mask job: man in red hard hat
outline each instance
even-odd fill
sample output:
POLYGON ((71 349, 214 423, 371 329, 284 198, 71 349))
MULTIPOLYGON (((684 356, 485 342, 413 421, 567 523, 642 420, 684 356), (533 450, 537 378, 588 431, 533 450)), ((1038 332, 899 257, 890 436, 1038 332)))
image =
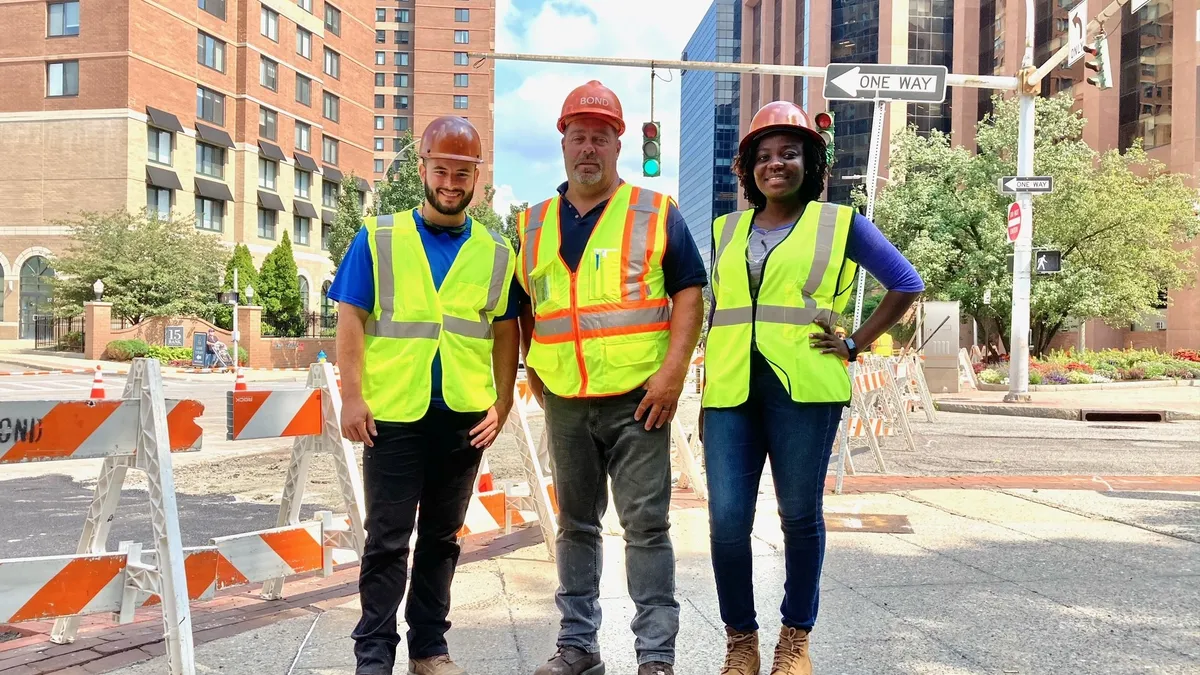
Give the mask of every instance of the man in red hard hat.
POLYGON ((421 135, 419 172, 425 191, 425 203, 410 211, 367 218, 343 259, 328 296, 339 302, 337 352, 344 390, 341 430, 348 439, 365 443, 363 464, 367 538, 359 578, 362 617, 354 630, 356 675, 392 675, 399 640, 396 614, 406 588, 410 537, 417 532, 406 612, 409 675, 465 675, 449 657, 446 639, 451 585, 459 555, 457 536, 463 525, 483 451, 495 440, 512 406, 518 353, 517 303, 508 301, 516 257, 506 240, 465 215, 477 182, 484 151, 477 130, 462 117, 446 116, 433 120, 421 135))
POLYGON ((640 675, 672 675, 680 610, 675 598, 674 557, 667 520, 671 489, 670 428, 703 318, 701 289, 707 282, 703 261, 672 198, 622 181, 616 170, 625 124, 618 96, 596 80, 572 90, 564 102, 558 123, 567 177, 555 196, 526 210, 519 218, 518 281, 528 296, 520 318, 530 387, 545 409, 559 515, 556 554, 560 584, 556 598, 562 617, 555 655, 534 675, 603 675, 605 666, 599 654, 601 539, 601 519, 609 503, 606 485, 611 477, 613 500, 625 532, 627 577, 637 613, 632 623, 640 675))

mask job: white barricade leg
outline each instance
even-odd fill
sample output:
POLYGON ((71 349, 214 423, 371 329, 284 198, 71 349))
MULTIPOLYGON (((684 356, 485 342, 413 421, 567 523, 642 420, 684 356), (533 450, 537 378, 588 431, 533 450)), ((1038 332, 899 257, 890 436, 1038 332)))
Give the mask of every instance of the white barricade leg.
POLYGON ((534 445, 526 411, 526 405, 519 391, 515 391, 515 406, 517 415, 515 421, 511 415, 507 423, 518 426, 514 433, 519 444, 523 445, 522 462, 525 475, 530 491, 534 508, 538 517, 538 522, 551 560, 555 560, 555 544, 557 532, 556 500, 551 498, 551 489, 547 471, 540 457, 544 452, 548 461, 549 457, 549 439, 548 430, 544 427, 540 444, 534 445))
POLYGON ((881 371, 885 380, 886 384, 882 398, 887 407, 889 416, 895 425, 899 426, 906 443, 911 451, 916 452, 915 438, 912 431, 905 401, 904 388, 898 384, 897 379, 892 370, 890 364, 884 363, 881 371))
MULTIPOLYGON (((839 424, 838 441, 835 436, 835 442, 839 448, 838 453, 835 486, 835 493, 841 495, 847 460, 849 456, 849 423, 853 406, 847 406, 843 408, 839 424)), ((853 383, 858 369, 857 363, 850 363, 848 373, 852 387, 852 397, 854 388, 853 383)))
MULTIPOLYGON (((134 463, 134 457, 124 456, 120 457, 108 457, 104 459, 76 552, 80 554, 105 552, 111 521, 119 502, 122 488, 127 471, 134 463)), ((57 618, 51 637, 52 642, 59 644, 66 644, 74 641, 79 623, 79 617, 57 618)))
POLYGON ((686 435, 680 422, 676 419, 671 422, 671 432, 673 440, 681 460, 684 475, 688 478, 688 482, 698 498, 707 501, 708 497, 707 488, 696 457, 689 443, 686 435))
POLYGON ((153 545, 156 555, 158 593, 161 598, 170 675, 195 675, 193 634, 173 472, 160 362, 155 359, 137 359, 131 368, 129 384, 140 393, 141 430, 136 455, 137 467, 147 473, 153 535, 153 545))
POLYGON ((912 360, 912 364, 920 395, 922 406, 925 410, 927 421, 931 423, 936 423, 936 418, 935 411, 931 393, 928 386, 919 357, 913 355, 912 360))
POLYGON ((858 415, 865 425, 865 435, 870 449, 876 462, 880 472, 886 474, 887 470, 878 438, 874 434, 869 421, 879 416, 872 414, 872 406, 867 405, 864 397, 855 397, 849 410, 858 415))

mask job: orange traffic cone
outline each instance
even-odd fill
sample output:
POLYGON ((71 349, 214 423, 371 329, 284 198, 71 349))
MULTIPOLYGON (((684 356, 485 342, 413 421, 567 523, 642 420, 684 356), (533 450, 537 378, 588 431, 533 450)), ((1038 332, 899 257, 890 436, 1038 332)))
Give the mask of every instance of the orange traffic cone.
POLYGON ((98 364, 95 369, 94 377, 91 390, 89 397, 91 399, 102 399, 106 398, 101 368, 98 364))
POLYGON ((248 389, 244 374, 242 370, 238 367, 236 376, 235 383, 234 391, 245 391, 248 389))
POLYGON ((478 483, 478 492, 482 493, 494 491, 495 487, 494 481, 486 455, 482 461, 481 471, 478 483))

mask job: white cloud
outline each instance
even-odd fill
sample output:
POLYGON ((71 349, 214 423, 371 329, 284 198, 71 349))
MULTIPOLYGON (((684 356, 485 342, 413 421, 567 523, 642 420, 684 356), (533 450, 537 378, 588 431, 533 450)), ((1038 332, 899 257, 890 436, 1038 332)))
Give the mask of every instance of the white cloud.
MULTIPOLYGON (((657 179, 641 176, 641 122, 650 121, 650 73, 647 69, 542 63, 500 62, 497 68, 503 76, 517 75, 521 82, 515 89, 497 94, 495 107, 497 182, 511 186, 513 200, 535 202, 550 196, 565 177, 556 122, 564 98, 574 87, 596 78, 614 91, 622 102, 627 126, 618 170, 626 181, 677 195, 679 135, 679 72, 659 70, 660 80, 655 83, 655 119, 663 125, 663 175, 657 179)), ((711 0, 546 0, 536 12, 522 12, 508 0, 497 0, 497 52, 677 60, 709 5, 711 0)))
POLYGON ((494 210, 502 217, 507 217, 509 212, 510 205, 520 203, 516 197, 513 187, 508 184, 495 185, 495 192, 492 205, 494 210))

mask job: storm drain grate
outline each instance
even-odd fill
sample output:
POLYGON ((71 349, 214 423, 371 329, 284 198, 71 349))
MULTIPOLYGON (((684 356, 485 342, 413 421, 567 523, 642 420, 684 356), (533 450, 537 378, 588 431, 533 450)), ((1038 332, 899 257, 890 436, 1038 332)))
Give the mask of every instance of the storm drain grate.
POLYGON ((1118 410, 1084 409, 1081 412, 1081 420, 1087 422, 1168 422, 1166 411, 1136 410, 1118 410))

